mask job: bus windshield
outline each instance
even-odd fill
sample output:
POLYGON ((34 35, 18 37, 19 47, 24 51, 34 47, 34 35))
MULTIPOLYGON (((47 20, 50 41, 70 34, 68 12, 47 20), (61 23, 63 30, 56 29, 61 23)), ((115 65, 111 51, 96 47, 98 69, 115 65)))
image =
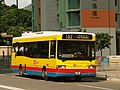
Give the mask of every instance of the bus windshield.
POLYGON ((91 60, 95 59, 95 42, 91 41, 87 42, 89 41, 58 41, 58 59, 62 59, 77 60, 91 60))

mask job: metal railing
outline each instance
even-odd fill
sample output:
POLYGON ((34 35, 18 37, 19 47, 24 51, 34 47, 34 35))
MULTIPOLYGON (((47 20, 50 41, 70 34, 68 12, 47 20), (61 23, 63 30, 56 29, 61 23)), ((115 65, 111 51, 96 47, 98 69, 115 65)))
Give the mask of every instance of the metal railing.
POLYGON ((3 71, 1 70, 5 71, 3 70, 9 70, 10 69, 11 61, 11 57, 6 57, 4 58, 0 58, 0 70, 3 71))
POLYGON ((116 78, 120 78, 120 62, 109 62, 111 63, 107 62, 109 63, 102 62, 97 65, 97 70, 96 68, 97 72, 97 75, 102 75, 108 77, 116 78))

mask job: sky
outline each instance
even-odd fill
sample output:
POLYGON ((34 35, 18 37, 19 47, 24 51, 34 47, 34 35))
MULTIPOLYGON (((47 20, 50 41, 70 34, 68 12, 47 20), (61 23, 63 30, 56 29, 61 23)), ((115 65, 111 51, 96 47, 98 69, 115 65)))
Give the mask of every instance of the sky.
MULTIPOLYGON (((22 8, 30 4, 31 4, 31 0, 18 0, 18 8, 22 8)), ((12 6, 10 5, 16 4, 16 0, 5 0, 6 5, 12 6)))

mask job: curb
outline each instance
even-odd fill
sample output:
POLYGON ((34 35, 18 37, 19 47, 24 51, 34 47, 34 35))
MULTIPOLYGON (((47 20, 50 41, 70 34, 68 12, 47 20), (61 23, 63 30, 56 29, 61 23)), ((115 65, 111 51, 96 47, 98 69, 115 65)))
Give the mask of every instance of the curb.
POLYGON ((109 81, 120 81, 120 78, 112 78, 110 77, 106 79, 109 81))
POLYGON ((107 78, 106 77, 102 77, 98 76, 100 77, 95 77, 95 79, 100 80, 107 80, 107 78))
POLYGON ((108 77, 104 75, 98 75, 97 74, 96 79, 101 80, 114 81, 120 81, 120 78, 108 77))
POLYGON ((106 75, 97 75, 95 78, 99 80, 107 80, 107 79, 106 75))

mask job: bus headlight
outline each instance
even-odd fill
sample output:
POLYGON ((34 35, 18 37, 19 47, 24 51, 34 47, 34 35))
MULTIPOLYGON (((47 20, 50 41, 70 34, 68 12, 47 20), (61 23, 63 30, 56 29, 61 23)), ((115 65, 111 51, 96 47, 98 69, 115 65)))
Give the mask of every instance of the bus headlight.
POLYGON ((64 65, 59 65, 58 64, 57 69, 65 69, 67 67, 64 65))
POLYGON ((90 69, 95 68, 97 68, 93 65, 90 65, 89 67, 90 69))

